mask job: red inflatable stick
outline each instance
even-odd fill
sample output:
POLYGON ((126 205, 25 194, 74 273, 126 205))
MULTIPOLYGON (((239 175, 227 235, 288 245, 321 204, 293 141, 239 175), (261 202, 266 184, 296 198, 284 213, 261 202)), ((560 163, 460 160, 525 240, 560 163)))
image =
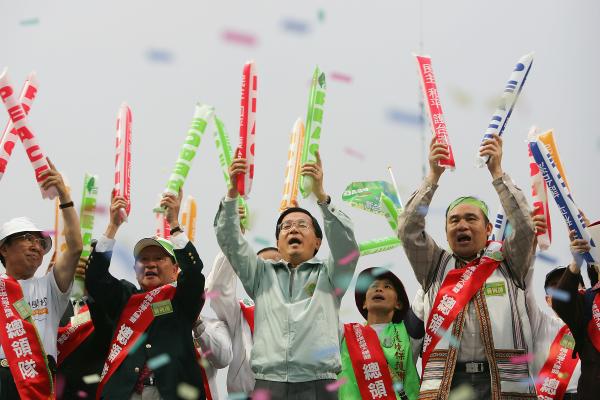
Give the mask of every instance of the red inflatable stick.
POLYGON ((248 172, 242 175, 238 175, 236 184, 240 195, 246 198, 250 192, 254 175, 255 137, 256 103, 257 99, 257 76, 255 63, 252 61, 245 63, 243 74, 241 97, 240 135, 239 144, 240 154, 242 158, 246 158, 249 167, 248 172))

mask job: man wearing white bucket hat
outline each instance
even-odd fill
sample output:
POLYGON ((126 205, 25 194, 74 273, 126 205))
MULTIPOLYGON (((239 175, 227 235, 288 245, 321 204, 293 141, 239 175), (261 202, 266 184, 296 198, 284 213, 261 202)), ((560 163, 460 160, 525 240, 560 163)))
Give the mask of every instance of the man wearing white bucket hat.
POLYGON ((67 306, 75 271, 82 249, 82 242, 78 217, 61 175, 49 160, 50 169, 42 175, 42 188, 46 190, 53 187, 57 190, 64 221, 64 230, 67 248, 47 274, 42 277, 33 276, 42 263, 44 255, 50 251, 52 244, 51 238, 26 217, 15 218, 3 224, 0 228, 0 261, 4 265, 6 272, 0 276, 0 399, 37 398, 49 398, 54 396, 53 377, 57 352, 57 331, 60 319, 67 306))

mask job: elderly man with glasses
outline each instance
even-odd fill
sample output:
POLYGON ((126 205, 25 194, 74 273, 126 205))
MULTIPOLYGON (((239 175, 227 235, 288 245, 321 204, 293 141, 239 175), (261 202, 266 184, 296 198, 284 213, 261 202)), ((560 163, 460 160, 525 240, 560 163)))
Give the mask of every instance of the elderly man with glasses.
POLYGON ((41 186, 45 190, 54 187, 58 193, 63 218, 66 249, 45 276, 33 277, 43 260, 43 256, 49 252, 52 246, 51 238, 26 217, 14 218, 0 227, 0 259, 7 273, 0 275, 0 399, 29 399, 54 398, 53 377, 56 365, 57 349, 57 332, 60 319, 67 307, 75 271, 82 249, 82 241, 78 217, 63 179, 52 163, 48 160, 50 169, 43 173, 41 186))
MULTIPOLYGON (((330 198, 323 189, 323 175, 320 158, 317 152, 317 163, 303 165, 301 173, 313 179, 312 191, 323 214, 325 231, 331 252, 326 262, 315 257, 320 247, 323 234, 316 219, 307 210, 297 207, 287 209, 279 217, 276 227, 277 248, 283 260, 277 261, 260 259, 251 248, 240 230, 236 199, 239 194, 234 184, 221 204, 215 222, 218 243, 250 296, 255 301, 254 342, 251 359, 251 365, 256 377, 255 391, 265 390, 270 392, 271 398, 282 399, 337 399, 336 390, 327 390, 327 385, 334 381, 341 369, 338 326, 340 301, 349 284, 357 263, 358 248, 349 218, 330 203, 330 198)), ((230 167, 231 182, 236 182, 237 175, 247 172, 246 159, 235 158, 230 167)))

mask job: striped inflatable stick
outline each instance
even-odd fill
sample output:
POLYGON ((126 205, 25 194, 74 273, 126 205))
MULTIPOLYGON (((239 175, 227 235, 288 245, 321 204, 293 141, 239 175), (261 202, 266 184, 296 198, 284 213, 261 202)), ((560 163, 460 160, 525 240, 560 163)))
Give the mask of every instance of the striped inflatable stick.
POLYGON ((242 84, 239 147, 241 157, 246 159, 248 164, 248 173, 237 175, 237 186, 239 194, 246 199, 250 192, 254 176, 255 138, 256 103, 257 99, 257 76, 255 62, 251 61, 246 63, 244 67, 242 84))

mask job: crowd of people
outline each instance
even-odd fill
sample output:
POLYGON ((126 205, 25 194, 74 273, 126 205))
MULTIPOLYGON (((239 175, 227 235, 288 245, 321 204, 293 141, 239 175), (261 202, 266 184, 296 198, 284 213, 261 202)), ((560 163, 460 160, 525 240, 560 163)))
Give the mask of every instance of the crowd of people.
MULTIPOLYGON (((0 277, 0 399, 217 399, 216 370, 227 367, 227 391, 231 398, 312 399, 445 399, 466 388, 471 399, 597 399, 600 376, 600 301, 597 264, 588 266, 593 287, 585 289, 581 274, 581 254, 590 250, 590 243, 571 235, 572 263, 549 271, 545 279, 546 299, 557 315, 544 312, 533 295, 532 278, 537 234, 546 230, 546 220, 534 214, 524 195, 502 168, 502 140, 497 134, 483 143, 479 155, 489 157, 487 167, 500 202, 513 228, 504 242, 488 240, 493 228, 486 203, 469 194, 450 203, 446 209, 445 226, 448 249, 438 245, 426 230, 425 216, 445 169, 437 163, 449 156, 447 145, 431 140, 428 175, 406 204, 399 217, 397 233, 420 287, 411 303, 400 276, 382 267, 362 269, 354 293, 356 306, 365 321, 341 324, 338 312, 351 280, 339 278, 355 275, 360 252, 351 221, 324 189, 322 159, 303 165, 300 173, 313 179, 312 192, 322 215, 322 223, 307 210, 296 206, 283 211, 275 223, 276 246, 255 251, 249 243, 241 224, 237 185, 231 185, 219 205, 213 226, 220 249, 205 280, 202 258, 180 225, 181 195, 164 194, 160 203, 171 229, 169 240, 158 236, 141 238, 133 248, 138 289, 133 283, 115 278, 110 271, 111 259, 126 202, 122 196, 112 195, 109 222, 103 235, 95 239, 91 255, 83 260, 79 218, 61 176, 52 163, 42 177, 42 187, 58 191, 67 247, 40 278, 34 275, 53 246, 51 238, 26 217, 14 218, 0 226, 0 260, 6 271, 0 277), (70 296, 76 271, 85 276, 85 296, 76 299, 70 296), (329 256, 323 259, 317 257, 324 237, 328 240, 329 256), (251 300, 237 298, 238 280, 251 300), (202 309, 210 306, 217 318, 205 317, 202 309)), ((249 170, 246 159, 235 158, 229 168, 230 182, 249 170)))

